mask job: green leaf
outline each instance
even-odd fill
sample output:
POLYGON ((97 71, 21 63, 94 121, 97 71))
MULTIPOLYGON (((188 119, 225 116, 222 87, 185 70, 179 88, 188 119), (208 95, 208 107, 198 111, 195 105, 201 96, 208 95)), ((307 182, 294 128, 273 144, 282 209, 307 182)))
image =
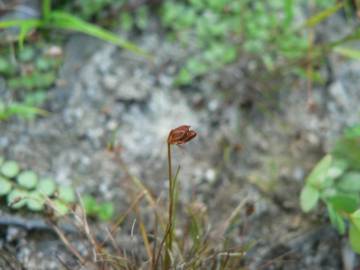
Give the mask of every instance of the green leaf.
POLYGON ((55 214, 58 217, 66 215, 69 211, 70 210, 68 206, 62 201, 58 200, 53 200, 52 203, 54 208, 55 214))
POLYGON ((360 191, 360 173, 358 172, 348 172, 339 179, 337 186, 337 188, 343 191, 348 192, 356 192, 360 191))
POLYGON ((313 187, 309 185, 305 185, 302 190, 300 196, 300 203, 301 207, 304 212, 308 212, 313 209, 317 205, 319 198, 319 191, 313 187))
POLYGON ((346 57, 351 58, 356 60, 360 60, 360 50, 358 50, 350 48, 342 47, 338 46, 333 49, 334 52, 346 57))
POLYGON ((351 224, 350 226, 349 233, 349 238, 351 247, 353 251, 359 254, 360 254, 360 231, 355 225, 351 224))
POLYGON ((23 62, 27 62, 31 61, 34 57, 35 56, 35 52, 33 48, 29 47, 24 47, 26 48, 21 49, 19 53, 19 60, 23 62))
POLYGON ((351 222, 355 225, 358 230, 360 230, 360 209, 357 210, 350 215, 351 222))
POLYGON ((187 85, 191 83, 194 78, 192 74, 185 68, 182 68, 177 76, 176 81, 177 84, 180 85, 187 85))
POLYGON ((330 202, 336 211, 350 213, 354 212, 358 207, 359 205, 359 199, 357 195, 347 194, 337 194, 327 199, 328 202, 330 202))
POLYGON ((0 176, 0 196, 2 196, 8 194, 11 190, 12 186, 10 182, 6 179, 0 176))
POLYGON ((53 179, 49 178, 45 178, 38 182, 37 188, 36 188, 38 192, 49 197, 53 195, 56 189, 56 185, 53 179))
POLYGON ((9 206, 14 209, 18 209, 22 207, 26 204, 26 200, 28 195, 28 193, 22 190, 16 189, 14 189, 8 194, 7 199, 8 206, 9 206))
POLYGON ((58 198, 63 201, 67 203, 73 203, 77 200, 76 199, 75 193, 73 188, 69 186, 60 186, 58 190, 58 198))
POLYGON ((342 175, 348 167, 348 164, 346 160, 336 159, 334 159, 328 171, 328 177, 332 179, 335 179, 342 175))
POLYGON ((27 189, 30 189, 35 188, 36 185, 38 181, 38 178, 35 172, 31 171, 25 171, 21 173, 20 173, 17 178, 17 181, 19 185, 27 189))
POLYGON ((310 184, 314 186, 314 187, 321 188, 325 182, 328 175, 328 171, 331 165, 332 161, 332 157, 331 155, 327 155, 321 159, 310 173, 306 180, 307 184, 310 184))
POLYGON ((30 106, 25 105, 20 103, 11 103, 8 107, 6 113, 9 115, 15 115, 20 116, 26 118, 31 118, 35 116, 36 115, 43 115, 43 116, 47 115, 47 112, 41 109, 30 106))
POLYGON ((5 176, 9 178, 13 178, 14 177, 18 174, 20 169, 19 168, 18 164, 14 161, 5 161, 1 167, 1 173, 5 176))
POLYGON ((336 211, 331 204, 327 203, 327 207, 330 220, 331 224, 336 228, 341 235, 342 235, 345 233, 345 229, 346 229, 344 220, 336 211))
POLYGON ((93 196, 87 195, 85 195, 82 199, 84 205, 85 211, 87 215, 95 215, 97 214, 99 209, 98 204, 96 200, 93 196))
POLYGON ((95 25, 82 20, 77 17, 72 15, 68 13, 57 11, 53 11, 51 14, 51 21, 50 26, 62 29, 77 31, 90 35, 114 44, 124 48, 135 53, 148 57, 149 55, 137 46, 134 44, 126 40, 115 34, 95 25))
POLYGON ((333 6, 330 7, 318 13, 306 20, 305 24, 304 25, 305 27, 309 27, 310 28, 315 26, 335 13, 341 8, 343 7, 343 3, 338 3, 337 5, 333 6))
POLYGON ((5 161, 4 157, 0 156, 0 167, 4 162, 5 161))
POLYGON ((360 170, 360 136, 355 136, 357 134, 354 134, 354 136, 348 136, 344 136, 337 141, 333 150, 332 149, 332 154, 333 154, 335 158, 346 160, 346 161, 351 169, 353 169, 360 170))
POLYGON ((347 138, 351 139, 352 138, 360 138, 360 124, 356 124, 358 125, 355 125, 346 129, 344 133, 344 137, 347 138))
POLYGON ((114 207, 112 203, 110 202, 104 202, 99 205, 98 216, 102 221, 107 221, 111 219, 112 219, 114 212, 114 207))
POLYGON ((37 69, 41 71, 46 71, 50 69, 51 69, 52 65, 52 60, 48 58, 42 57, 40 57, 36 59, 36 63, 35 64, 37 69))
POLYGON ((34 211, 40 211, 44 209, 45 201, 45 199, 43 195, 36 191, 32 192, 31 192, 26 200, 26 203, 29 210, 34 211))

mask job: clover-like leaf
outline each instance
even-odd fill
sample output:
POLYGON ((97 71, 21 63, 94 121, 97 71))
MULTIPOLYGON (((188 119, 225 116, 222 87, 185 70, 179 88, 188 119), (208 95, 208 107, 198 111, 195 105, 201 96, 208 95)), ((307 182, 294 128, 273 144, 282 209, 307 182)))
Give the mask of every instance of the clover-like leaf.
POLYGON ((25 171, 21 173, 20 173, 17 178, 17 181, 19 185, 27 189, 34 189, 38 181, 38 178, 36 174, 32 171, 25 171))
POLYGON ((25 205, 27 200, 28 194, 26 191, 18 189, 13 189, 7 196, 7 200, 8 206, 9 206, 14 209, 18 209, 24 206, 25 205))
POLYGON ((20 170, 18 165, 17 162, 13 161, 7 161, 3 163, 0 170, 3 175, 9 178, 13 178, 14 177, 18 174, 20 170))
POLYGON ((30 192, 27 198, 26 201, 27 208, 33 211, 40 211, 44 209, 45 199, 43 195, 37 191, 30 192))
POLYGON ((63 201, 67 203, 73 203, 77 200, 76 199, 75 193, 73 188, 69 186, 60 186, 58 189, 58 198, 63 201))
POLYGON ((0 176, 0 196, 2 196, 8 194, 11 190, 12 189, 12 185, 9 180, 6 179, 0 176))
POLYGON ((49 197, 53 195, 56 189, 56 183, 50 178, 46 178, 41 180, 40 180, 37 185, 36 190, 42 194, 43 194, 49 197))

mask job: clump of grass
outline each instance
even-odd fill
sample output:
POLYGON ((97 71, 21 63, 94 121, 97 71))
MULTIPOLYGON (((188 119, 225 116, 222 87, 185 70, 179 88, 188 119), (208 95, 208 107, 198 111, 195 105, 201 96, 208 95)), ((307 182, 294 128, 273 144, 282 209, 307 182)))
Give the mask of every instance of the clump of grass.
POLYGON ((233 225, 240 211, 245 206, 247 199, 243 200, 227 218, 210 231, 206 211, 206 206, 198 202, 189 203, 182 227, 176 221, 177 190, 180 167, 178 166, 175 175, 173 175, 172 160, 172 146, 177 145, 184 145, 198 135, 187 124, 171 130, 167 139, 168 169, 168 176, 169 186, 166 207, 161 207, 159 201, 140 179, 130 173, 115 146, 111 149, 111 153, 133 184, 132 190, 135 186, 135 194, 127 210, 121 215, 102 233, 94 233, 88 223, 82 207, 76 211, 72 211, 73 219, 69 219, 85 237, 89 245, 88 256, 81 255, 71 243, 63 232, 54 224, 55 230, 73 255, 77 258, 80 265, 85 265, 104 270, 117 269, 150 269, 154 270, 161 269, 165 270, 176 269, 241 269, 243 262, 244 256, 251 245, 243 246, 231 246, 231 242, 228 237, 230 229, 233 225), (116 240, 116 233, 132 214, 135 218, 133 219, 130 233, 132 237, 138 232, 143 244, 135 247, 129 248, 123 243, 116 240), (141 203, 147 203, 153 215, 153 223, 141 213, 141 203))

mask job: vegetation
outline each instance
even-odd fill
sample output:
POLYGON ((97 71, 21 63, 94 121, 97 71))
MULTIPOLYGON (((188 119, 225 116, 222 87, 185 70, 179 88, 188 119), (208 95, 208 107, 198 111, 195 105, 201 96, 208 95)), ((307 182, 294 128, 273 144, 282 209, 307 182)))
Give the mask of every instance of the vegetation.
MULTIPOLYGON (((16 116, 33 119, 37 116, 46 116, 47 112, 43 106, 48 98, 47 91, 57 83, 57 74, 62 62, 62 43, 57 40, 58 54, 50 53, 49 38, 54 31, 74 31, 90 35, 145 57, 150 56, 132 42, 104 28, 110 25, 119 27, 126 33, 146 32, 152 19, 160 24, 168 41, 177 43, 186 51, 185 56, 176 66, 176 86, 187 86, 211 73, 219 71, 244 59, 261 72, 255 76, 272 74, 284 70, 292 75, 305 77, 311 93, 311 81, 321 79, 317 69, 324 61, 325 56, 333 52, 349 58, 360 59, 360 53, 356 48, 350 47, 349 42, 360 38, 360 31, 357 27, 349 34, 332 41, 317 39, 316 34, 317 27, 340 11, 351 21, 350 1, 322 0, 307 1, 282 0, 264 1, 242 0, 165 0, 154 6, 142 4, 131 10, 127 8, 127 1, 99 0, 90 2, 85 0, 60 1, 42 0, 41 17, 37 19, 5 20, 0 21, 0 29, 17 28, 18 47, 1 45, 0 75, 4 80, 8 96, 0 98, 0 121, 16 116), (44 34, 32 41, 33 31, 44 34), (309 15, 302 19, 303 14, 309 15)), ((78 198, 73 187, 59 185, 52 178, 39 176, 35 171, 21 169, 17 162, 0 157, 0 200, 8 211, 18 211, 36 213, 46 218, 51 216, 55 232, 82 266, 90 261, 97 269, 176 269, 243 269, 245 252, 251 248, 253 243, 237 243, 231 239, 232 228, 237 226, 235 219, 246 204, 242 203, 230 213, 228 218, 212 225, 215 229, 210 230, 205 206, 190 202, 178 202, 180 167, 173 171, 172 152, 175 146, 187 143, 197 135, 189 126, 184 125, 170 131, 167 142, 168 158, 168 195, 164 203, 152 193, 143 181, 129 173, 118 153, 114 152, 114 158, 133 184, 130 189, 136 192, 127 211, 115 219, 114 202, 103 201, 89 194, 85 194, 78 198), (116 233, 130 214, 136 218, 131 230, 138 230, 142 243, 138 257, 130 257, 117 246, 116 233), (92 258, 85 258, 71 244, 56 223, 59 217, 75 224, 76 228, 86 237, 92 258), (88 223, 88 218, 110 223, 104 237, 100 238, 93 232, 88 223), (185 209, 179 219, 180 206, 185 209)), ((348 232, 351 248, 360 255, 360 125, 346 130, 330 152, 321 159, 308 176, 300 195, 300 205, 305 214, 320 207, 320 202, 325 206, 331 223, 342 236, 348 232)), ((230 154, 224 152, 224 158, 230 154)))
MULTIPOLYGON (((25 207, 30 211, 46 213, 52 212, 57 217, 62 216, 69 213, 72 205, 77 202, 75 192, 73 188, 69 186, 64 186, 58 185, 51 177, 39 177, 33 170, 25 170, 21 171, 20 167, 16 161, 8 161, 0 156, 0 197, 6 197, 8 207, 18 210, 25 207)), ((89 217, 94 217, 104 221, 108 221, 113 217, 114 209, 113 204, 108 202, 102 203, 98 203, 95 198, 89 195, 85 195, 82 199, 85 210, 89 217)))
MULTIPOLYGON (((246 54, 251 56, 270 71, 282 65, 296 62, 306 56, 311 45, 306 34, 306 28, 299 25, 295 16, 307 1, 299 1, 285 0, 264 2, 247 0, 234 1, 228 0, 200 0, 172 1, 165 2, 161 11, 163 25, 171 30, 170 35, 190 50, 192 54, 180 69, 177 82, 181 84, 189 84, 197 77, 218 69, 238 59, 240 55, 246 54)), ((334 6, 334 1, 318 1, 316 9, 327 8, 328 10, 308 20, 305 25, 311 27, 316 25, 339 9, 341 5, 334 6)))
POLYGON ((326 206, 330 221, 340 234, 345 234, 347 226, 345 220, 350 223, 349 230, 349 237, 351 246, 355 252, 360 253, 360 125, 345 130, 345 133, 334 146, 333 150, 320 161, 314 168, 306 179, 306 183, 301 193, 300 201, 303 211, 308 212, 317 207, 319 201, 322 201, 326 206))

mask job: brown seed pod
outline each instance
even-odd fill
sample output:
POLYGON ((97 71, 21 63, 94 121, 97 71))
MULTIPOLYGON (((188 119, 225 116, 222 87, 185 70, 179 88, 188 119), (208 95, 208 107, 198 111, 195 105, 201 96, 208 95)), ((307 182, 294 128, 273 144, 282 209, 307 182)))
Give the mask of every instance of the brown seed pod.
POLYGON ((183 125, 171 130, 168 136, 168 137, 167 141, 169 145, 174 145, 172 144, 179 145, 184 144, 193 139, 197 134, 195 131, 191 130, 191 127, 187 125, 183 125))

